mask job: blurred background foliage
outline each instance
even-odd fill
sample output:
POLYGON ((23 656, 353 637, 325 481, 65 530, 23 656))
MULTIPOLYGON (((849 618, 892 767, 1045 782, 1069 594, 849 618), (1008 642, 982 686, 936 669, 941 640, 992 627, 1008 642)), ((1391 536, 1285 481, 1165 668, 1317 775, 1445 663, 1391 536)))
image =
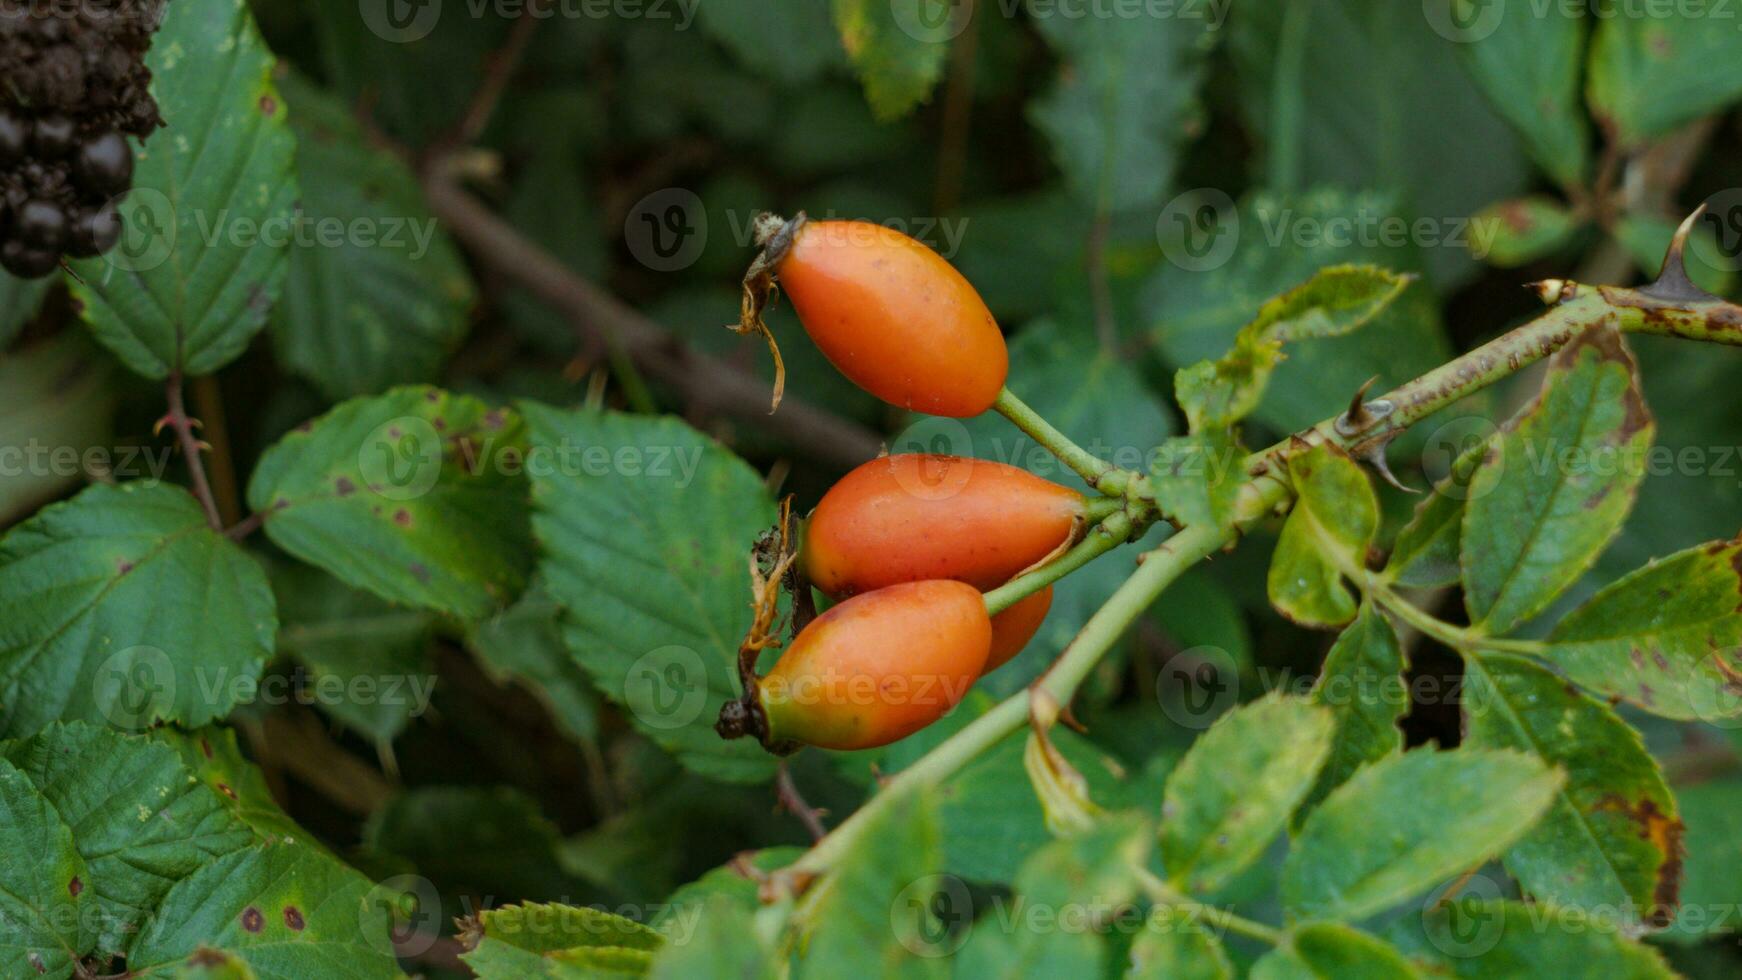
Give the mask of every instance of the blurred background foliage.
MULTIPOLYGON (((1296 344, 1246 433, 1254 446, 1336 412, 1372 376, 1382 391, 1535 315, 1540 305, 1523 284, 1552 276, 1615 284, 1652 277, 1674 224, 1704 200, 1742 205, 1742 34, 1734 23, 1540 16, 1516 2, 1489 36, 1462 40, 1421 4, 1360 0, 1200 4, 1197 16, 1064 17, 1059 6, 980 0, 916 39, 884 0, 708 0, 591 7, 576 2, 538 24, 489 124, 455 151, 449 138, 513 33, 517 9, 452 1, 427 36, 399 44, 372 31, 352 0, 251 0, 290 108, 305 215, 432 218, 412 165, 440 152, 517 232, 690 347, 771 381, 765 349, 729 332, 757 211, 891 221, 940 249, 975 283, 1012 338, 1011 388, 1091 448, 1144 453, 1181 428, 1171 398, 1173 370, 1222 352, 1259 303, 1331 263, 1369 262, 1420 275, 1404 298, 1358 336, 1296 344), (653 246, 675 234, 676 260, 653 246)), ((629 726, 564 650, 553 603, 537 588, 500 618, 466 625, 390 606, 314 570, 271 561, 283 625, 276 671, 344 677, 391 670, 438 678, 429 711, 264 707, 237 718, 274 791, 295 818, 376 876, 416 870, 458 903, 542 899, 647 905, 743 851, 808 839, 768 786, 726 785, 690 772, 629 726)), ((844 467, 656 380, 614 349, 598 325, 554 310, 442 220, 425 253, 299 247, 265 335, 194 397, 222 480, 234 483, 283 432, 345 397, 428 380, 499 402, 518 397, 678 414, 730 446, 807 507, 844 467)), ((1185 578, 1101 667, 1077 708, 1089 731, 1059 740, 1105 800, 1157 798, 1170 764, 1196 734, 1156 708, 1163 664, 1209 657, 1249 694, 1312 677, 1332 637, 1295 629, 1267 609, 1262 536, 1185 578)), ((1626 531, 1591 576, 1594 583, 1742 526, 1742 354, 1636 337, 1661 444, 1701 460, 1648 478, 1626 531)), ((168 453, 151 429, 161 395, 83 337, 65 293, 0 279, 0 445, 123 446, 168 453)), ((1742 846, 1732 828, 1742 799, 1735 732, 1633 716, 1677 785, 1693 850, 1685 899, 1742 902, 1742 846)), ((1116 556, 1061 584, 1051 619, 1033 646, 944 725, 877 753, 797 758, 793 776, 812 804, 837 814, 1052 659, 1130 567, 1116 556)), ((949 869, 993 890, 1008 886, 1020 856, 1047 838, 1015 741, 953 780, 942 806, 949 869)), ((1014 430, 979 419, 958 427, 902 417, 850 386, 815 353, 784 306, 773 319, 789 363, 789 396, 845 419, 897 450, 937 448, 1027 460, 1014 430)), ((1425 425, 1392 452, 1403 481, 1423 486, 1534 390, 1531 372, 1425 425)), ((1662 940, 1689 975, 1734 976, 1736 943, 1689 928, 1662 940)), ((1734 298, 1738 229, 1702 227, 1698 276, 1734 298)), ((82 481, 8 476, 0 484, 1 527, 82 481)), ((1412 744, 1459 741, 1456 705, 1420 704, 1403 722, 1412 744)), ((1409 651, 1413 674, 1455 683, 1458 658, 1418 638, 1409 651)), ((1272 865, 1229 887, 1228 901, 1271 894, 1272 865)), ((1393 528, 1413 502, 1386 494, 1393 528)))

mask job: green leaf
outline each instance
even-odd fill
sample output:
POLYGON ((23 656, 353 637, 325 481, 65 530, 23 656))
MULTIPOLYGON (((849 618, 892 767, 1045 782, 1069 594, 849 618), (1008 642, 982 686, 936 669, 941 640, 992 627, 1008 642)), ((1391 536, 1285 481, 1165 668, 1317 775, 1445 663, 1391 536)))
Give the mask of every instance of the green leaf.
POLYGON ((482 619, 508 604, 524 586, 531 558, 521 466, 525 455, 524 429, 517 414, 435 388, 414 386, 344 403, 282 439, 262 456, 248 487, 249 506, 266 515, 265 532, 280 548, 390 602, 431 609, 468 619, 482 619))
POLYGON ((1742 849, 1737 842, 1742 840, 1742 783, 1732 780, 1677 787, 1678 810, 1686 824, 1685 849, 1696 858, 1687 862, 1677 917, 1663 938, 1683 941, 1732 932, 1742 905, 1742 849))
POLYGON ((310 837, 279 808, 261 770, 243 757, 234 729, 209 727, 185 733, 172 728, 153 728, 148 737, 167 745, 178 753, 184 765, 198 782, 208 787, 231 814, 262 837, 310 841, 310 837))
POLYGON ((1431 24, 1456 43, 1466 69, 1499 115, 1506 119, 1536 162, 1563 186, 1578 185, 1585 177, 1591 142, 1580 91, 1586 36, 1584 8, 1553 4, 1538 8, 1529 4, 1487 4, 1480 0, 1440 0, 1423 8, 1431 24))
POLYGON ((635 726, 697 772, 729 781, 757 782, 773 773, 773 760, 752 740, 723 741, 711 728, 721 704, 737 695, 736 652, 751 622, 746 559, 755 537, 777 520, 761 476, 723 448, 677 420, 585 411, 567 412, 528 402, 522 406, 533 434, 534 456, 556 464, 532 467, 534 529, 544 553, 540 573, 550 594, 564 607, 563 630, 571 653, 603 694, 628 706, 635 726))
POLYGON ((585 671, 570 656, 560 628, 561 606, 535 583, 516 604, 495 617, 473 625, 466 640, 479 659, 480 665, 500 681, 511 678, 545 703, 552 716, 572 738, 590 742, 598 738, 598 698, 585 671))
POLYGON ((1189 919, 1172 907, 1160 906, 1152 909, 1131 947, 1128 966, 1122 980, 1232 980, 1236 975, 1227 953, 1215 932, 1203 924, 1189 919))
POLYGON ((1536 195, 1496 203, 1484 209, 1472 218, 1473 227, 1484 232, 1472 238, 1472 248, 1477 257, 1498 268, 1515 268, 1554 255, 1571 243, 1581 227, 1581 220, 1558 199, 1536 195))
POLYGON ((1473 626, 1493 635, 1502 635, 1537 614, 1587 570, 1623 523, 1639 485, 1654 429, 1639 388, 1636 365, 1615 328, 1599 324, 1574 339, 1551 360, 1538 398, 1499 432, 1471 482, 1462 535, 1462 566, 1466 603, 1473 626))
MULTIPOLYGON (((1152 828, 1134 813, 1108 817, 1084 832, 1048 844, 1028 858, 1013 887, 1024 909, 1046 910, 1040 914, 1052 916, 1051 927, 993 928, 997 912, 979 926, 959 955, 957 975, 1000 980, 1022 980, 1029 977, 1066 977, 1099 974, 1107 945, 1095 931, 1076 924, 1073 917, 1094 908, 1116 909, 1135 899, 1139 886, 1139 870, 1147 861, 1152 828)), ((1029 918, 1023 925, 1043 921, 1029 918)))
POLYGON ((1287 823, 1289 817, 1311 787, 1331 749, 1336 723, 1330 711, 1301 699, 1273 695, 1237 708, 1220 717, 1193 745, 1169 775, 1162 807, 1160 850, 1169 879, 1188 894, 1213 895, 1256 860, 1287 823))
POLYGON ((454 246, 425 205, 415 174, 398 158, 369 144, 351 106, 342 103, 295 74, 281 80, 297 139, 296 162, 301 230, 290 251, 285 291, 270 323, 279 359, 290 372, 307 378, 332 400, 379 392, 395 384, 432 380, 467 329, 474 288, 454 246))
POLYGON ((1651 948, 1629 941, 1614 926, 1593 921, 1591 915, 1550 905, 1465 898, 1424 909, 1419 920, 1409 917, 1401 918, 1393 938, 1413 956, 1432 966, 1435 975, 1478 980, 1509 980, 1516 977, 1600 976, 1608 980, 1672 980, 1676 975, 1651 948))
POLYGON ((1505 655, 1465 653, 1465 743, 1474 747, 1517 749, 1565 771, 1567 778, 1543 819, 1505 855, 1505 865, 1531 898, 1565 907, 1622 911, 1630 928, 1664 924, 1673 913, 1681 874, 1682 832, 1674 798, 1640 737, 1606 706, 1573 689, 1553 673, 1529 661, 1505 655))
POLYGON ((1378 501, 1366 474, 1340 447, 1321 443, 1288 458, 1289 473, 1298 497, 1280 535, 1268 574, 1267 587, 1270 600, 1280 613, 1300 625, 1319 628, 1336 628, 1353 621, 1358 610, 1356 598, 1341 581, 1343 574, 1357 574, 1365 565, 1366 553, 1378 528, 1378 501))
POLYGON ((0 353, 10 345, 24 325, 35 315, 55 281, 52 277, 33 280, 20 279, 0 270, 0 353))
POLYGON ((48 508, 0 538, 0 701, 5 707, 0 730, 13 737, 38 732, 55 720, 81 720, 138 729, 161 719, 199 725, 222 716, 249 695, 272 651, 276 621, 273 598, 263 569, 234 543, 208 526, 199 506, 186 491, 169 484, 131 483, 92 486, 71 500, 48 508))
POLYGON ((561 838, 555 826, 542 814, 538 802, 509 787, 463 786, 425 786, 399 794, 372 815, 363 830, 363 842, 372 854, 403 860, 448 895, 508 895, 528 899, 558 899, 574 884, 558 867, 557 853, 561 838))
POLYGON ((1051 143, 1054 156, 1075 196, 1096 212, 1117 212, 1160 205, 1173 182, 1182 148, 1203 126, 1197 95, 1207 55, 1217 36, 1202 18, 1180 17, 1036 16, 1033 23, 1061 59, 1060 76, 1051 91, 1030 106, 1030 119, 1051 143))
MULTIPOLYGON (((930 950, 938 925, 935 912, 946 905, 939 897, 939 889, 955 881, 938 874, 942 858, 933 798, 924 789, 903 795, 874 815, 870 825, 829 874, 811 886, 800 928, 806 955, 792 964, 794 980, 843 977, 941 977, 947 975, 946 961, 919 953, 930 950)), ((945 910, 960 915, 960 909, 945 910)))
POLYGON ((112 420, 117 399, 113 362, 78 332, 68 331, 60 336, 9 354, 0 353, 0 459, 7 462, 4 479, 0 481, 0 526, 6 526, 83 481, 85 474, 84 453, 101 446, 112 469, 150 469, 166 457, 150 455, 148 447, 129 457, 130 450, 106 448, 114 445, 112 420), (57 454, 76 453, 71 465, 57 454))
POLYGON ((4 938, 0 940, 0 965, 10 977, 41 976, 71 977, 77 959, 94 945, 97 938, 85 908, 91 876, 75 845, 72 833, 49 800, 36 789, 29 777, 8 762, 0 760, 0 853, 7 857, 0 869, 0 919, 6 923, 4 938))
MULTIPOLYGON (((1329 229, 1384 228, 1402 221, 1395 200, 1383 195, 1320 191, 1304 194, 1258 193, 1211 209, 1215 217, 1208 227, 1191 226, 1189 242, 1163 248, 1169 260, 1158 263, 1142 294, 1151 334, 1168 365, 1182 367, 1225 356, 1261 305, 1311 279, 1319 269, 1344 265, 1371 265, 1407 273, 1421 269, 1420 253, 1407 237, 1329 233, 1329 229)), ((1297 431, 1346 410, 1353 392, 1378 375, 1380 390, 1427 372, 1450 356, 1433 292, 1416 282, 1355 336, 1297 340, 1271 377, 1253 419, 1278 432, 1297 431)))
POLYGON ((1733 16, 1719 16, 1714 6, 1709 15, 1599 17, 1591 45, 1587 93, 1594 117, 1626 148, 1632 148, 1694 119, 1717 111, 1742 98, 1742 59, 1736 58, 1736 23, 1733 16))
POLYGON ((1313 702, 1329 708, 1337 725, 1328 758, 1316 786, 1306 799, 1314 805, 1364 766, 1403 751, 1405 742, 1398 724, 1410 706, 1410 694, 1404 681, 1405 659, 1393 626, 1372 603, 1363 603, 1358 617, 1340 635, 1326 657, 1311 695, 1313 702))
MULTIPOLYGON (((1431 281, 1444 290, 1477 270, 1459 239, 1469 237, 1464 218, 1490 203, 1517 194, 1526 188, 1531 171, 1517 136, 1458 65, 1458 45, 1448 40, 1425 15, 1433 6, 1389 0, 1343 0, 1337 3, 1251 5, 1230 20, 1230 42, 1242 104, 1261 151, 1267 186, 1280 193, 1328 186, 1350 191, 1379 190, 1396 195, 1404 222, 1383 233, 1386 210, 1359 216, 1368 232, 1352 231, 1346 238, 1408 240, 1423 248, 1431 281)), ((1319 228, 1328 238, 1335 226, 1286 224, 1280 227, 1319 228)), ((1408 370, 1399 381, 1422 372, 1408 370)))
POLYGON ((687 980, 707 976, 728 977, 740 980, 772 980, 779 975, 776 955, 765 946, 759 935, 751 912, 725 896, 715 895, 702 904, 690 921, 690 928, 668 937, 669 941, 655 956, 649 971, 650 980, 687 980))
POLYGON ((942 75, 955 15, 953 6, 944 7, 951 20, 935 25, 927 22, 926 15, 911 5, 896 5, 876 0, 832 0, 833 19, 847 53, 863 84, 869 104, 879 121, 892 121, 908 113, 927 98, 942 75))
POLYGON ((1322 268, 1306 282, 1262 304, 1256 317, 1237 333, 1232 350, 1218 361, 1202 362, 1179 372, 1176 378, 1176 395, 1194 433, 1233 425, 1259 408, 1271 375, 1283 357, 1282 346, 1290 341, 1345 336, 1369 323, 1396 300, 1411 279, 1375 266, 1343 266, 1322 268))
POLYGON ((4 758, 33 784, 68 827, 88 870, 86 902, 95 902, 96 951, 104 955, 123 952, 131 935, 144 927, 170 888, 215 858, 254 844, 256 835, 228 811, 213 792, 195 780, 172 748, 152 741, 78 723, 56 725, 31 738, 4 744, 4 758))
POLYGON ((1232 526, 1241 489, 1251 480, 1243 465, 1246 454, 1229 429, 1222 428, 1169 438, 1153 457, 1150 472, 1157 500, 1165 514, 1174 520, 1186 525, 1232 526))
MULTIPOLYGON (((1461 577, 1461 550, 1463 526, 1471 480, 1487 454, 1488 441, 1480 440, 1472 443, 1450 460, 1446 475, 1418 505, 1412 518, 1397 534, 1384 573, 1389 581, 1408 587, 1428 589, 1443 588, 1459 584, 1461 577)), ((1489 427, 1485 419, 1480 425, 1489 427)))
POLYGON ((732 52, 746 69, 790 85, 800 85, 816 78, 821 72, 844 62, 843 53, 832 26, 828 8, 815 0, 714 0, 695 9, 702 29, 732 52))
POLYGON ((1742 617, 1737 600, 1742 594, 1742 541, 1708 543, 1650 563, 1608 586, 1560 622, 1549 637, 1548 657, 1579 684, 1604 695, 1622 698, 1654 714, 1672 718, 1714 720, 1742 713, 1737 693, 1742 680, 1742 617))
POLYGON ((1552 803, 1564 777, 1531 757, 1515 752, 1462 749, 1451 752, 1419 750, 1392 756, 1365 767, 1325 799, 1305 821, 1284 866, 1281 886, 1283 903, 1293 917, 1358 920, 1387 909, 1501 853, 1528 830, 1552 803))
POLYGON ((137 150, 133 188, 119 208, 126 230, 121 244, 106 257, 75 262, 69 288, 93 334, 135 372, 157 380, 179 370, 190 376, 212 373, 238 357, 265 323, 285 275, 288 242, 298 190, 292 165, 296 141, 286 123, 286 109, 270 78, 274 64, 244 3, 216 10, 195 4, 169 6, 145 60, 153 75, 152 89, 167 125, 137 150))
POLYGON ((1409 980, 1422 976, 1417 969, 1393 947, 1382 940, 1337 923, 1324 922, 1309 924, 1291 931, 1285 943, 1258 960, 1250 974, 1251 980, 1409 980))
POLYGON ((279 611, 278 649, 308 670, 307 684, 319 707, 344 724, 379 743, 390 741, 427 709, 435 678, 425 650, 436 619, 426 612, 396 608, 370 594, 352 588, 316 568, 281 561, 273 566, 271 575, 279 611))
POLYGON ((641 976, 665 941, 658 932, 631 920, 589 907, 527 903, 483 911, 470 926, 472 948, 460 956, 481 980, 526 980, 539 977, 567 980, 601 976, 641 976))
POLYGON ((244 962, 262 980, 288 980, 314 976, 360 980, 400 977, 393 955, 386 911, 369 903, 370 881, 314 848, 287 842, 273 842, 225 855, 174 886, 162 902, 154 922, 135 936, 126 958, 130 973, 141 978, 175 976, 183 966, 203 963, 214 949, 244 962))

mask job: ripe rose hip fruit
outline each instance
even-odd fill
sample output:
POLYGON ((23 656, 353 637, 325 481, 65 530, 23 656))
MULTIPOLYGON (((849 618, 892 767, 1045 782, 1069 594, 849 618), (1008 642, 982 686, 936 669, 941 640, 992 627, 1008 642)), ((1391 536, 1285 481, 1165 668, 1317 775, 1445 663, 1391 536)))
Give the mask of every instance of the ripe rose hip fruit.
POLYGON ((805 221, 802 216, 794 220, 789 247, 780 235, 774 249, 784 248, 773 269, 809 335, 831 362, 859 387, 896 406, 941 416, 970 417, 990 409, 1003 387, 1009 367, 1004 337, 981 297, 960 273, 927 245, 884 226, 858 221, 805 221))
POLYGON ((1053 600, 1053 586, 1047 587, 1020 600, 992 618, 993 637, 987 662, 982 674, 988 674, 1009 662, 1027 646, 1044 622, 1053 600))
POLYGON ((902 583, 841 602, 810 623, 744 700, 727 703, 715 728, 726 739, 755 735, 771 750, 784 752, 799 744, 836 750, 870 749, 897 741, 937 721, 963 697, 982 672, 988 658, 993 630, 979 590, 953 580, 902 583))

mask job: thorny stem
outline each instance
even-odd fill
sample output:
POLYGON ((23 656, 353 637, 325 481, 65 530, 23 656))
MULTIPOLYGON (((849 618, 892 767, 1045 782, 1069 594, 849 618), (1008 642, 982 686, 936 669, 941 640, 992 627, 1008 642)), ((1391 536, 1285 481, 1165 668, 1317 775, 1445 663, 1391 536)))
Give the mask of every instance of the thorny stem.
POLYGON ((1102 480, 1115 472, 1113 467, 1082 448, 1048 422, 1013 394, 1008 388, 1003 388, 992 407, 1082 477, 1090 486, 1108 492, 1113 492, 1100 485, 1102 480))
POLYGON ((162 421, 174 430, 186 461, 194 496, 199 500, 210 528, 222 531, 223 527, 201 457, 201 446, 193 431, 196 422, 188 416, 184 403, 182 374, 178 367, 166 381, 166 397, 168 412, 162 421))

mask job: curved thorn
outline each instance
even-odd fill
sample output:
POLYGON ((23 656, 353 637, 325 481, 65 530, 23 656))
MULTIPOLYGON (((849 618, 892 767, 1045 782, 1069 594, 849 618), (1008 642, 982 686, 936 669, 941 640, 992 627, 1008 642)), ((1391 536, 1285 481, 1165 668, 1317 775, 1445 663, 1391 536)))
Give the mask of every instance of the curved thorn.
POLYGON ((1694 284, 1689 275, 1686 263, 1686 248, 1688 239, 1697 222, 1706 213, 1706 205, 1703 203, 1685 219, 1678 228, 1666 252, 1662 267, 1656 280, 1639 291, 1654 298, 1678 302, 1701 302, 1720 301, 1716 297, 1694 284))
POLYGON ((1390 468, 1385 452, 1390 440, 1385 440, 1376 443, 1359 455, 1390 485, 1403 492, 1411 494, 1420 494, 1422 490, 1402 483, 1390 468))

